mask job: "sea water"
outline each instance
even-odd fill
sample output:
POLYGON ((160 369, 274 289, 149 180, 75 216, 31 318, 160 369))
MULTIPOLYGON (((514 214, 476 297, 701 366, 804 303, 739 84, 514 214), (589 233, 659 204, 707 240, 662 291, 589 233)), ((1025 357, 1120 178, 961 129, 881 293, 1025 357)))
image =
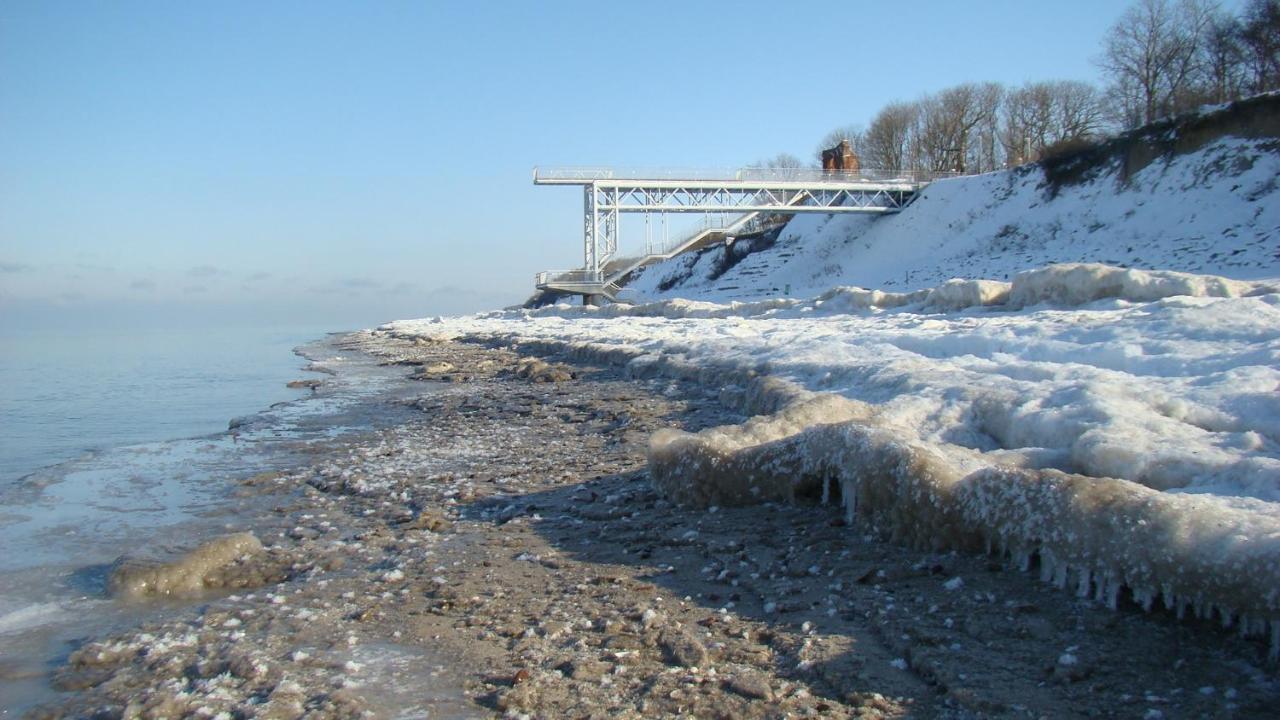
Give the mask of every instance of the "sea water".
POLYGON ((149 329, 132 331, 35 329, 0 333, 0 485, 11 483, 31 472, 92 453, 128 445, 204 435, 226 429, 228 420, 303 394, 284 387, 303 363, 292 351, 293 347, 325 335, 324 328, 277 328, 213 327, 196 329, 149 329))
POLYGON ((15 717, 32 704, 52 697, 47 675, 81 638, 103 634, 116 624, 137 622, 142 614, 164 612, 163 606, 139 607, 110 601, 103 592, 107 569, 114 558, 143 549, 179 548, 199 536, 219 533, 236 522, 230 501, 238 480, 256 473, 300 465, 305 444, 398 420, 380 399, 406 385, 404 368, 383 367, 369 357, 340 350, 320 329, 223 328, 129 334, 32 332, 0 335, 0 584, 0 718, 15 717), (328 379, 321 391, 287 389, 286 382, 305 377, 328 379), (305 374, 304 367, 324 369, 326 375, 305 374))

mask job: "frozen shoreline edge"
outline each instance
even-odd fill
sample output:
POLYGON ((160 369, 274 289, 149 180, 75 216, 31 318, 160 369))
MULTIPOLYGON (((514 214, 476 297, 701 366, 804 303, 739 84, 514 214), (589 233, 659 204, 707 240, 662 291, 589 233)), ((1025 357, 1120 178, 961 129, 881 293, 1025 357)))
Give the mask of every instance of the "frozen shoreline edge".
MULTIPOLYGON (((520 351, 619 366, 631 377, 663 377, 737 389, 721 393, 721 401, 764 426, 726 444, 724 426, 696 433, 658 433, 650 440, 649 463, 656 487, 680 501, 703 506, 792 499, 802 483, 820 481, 825 502, 837 483, 847 514, 865 516, 895 539, 915 548, 997 552, 1027 571, 1038 557, 1041 579, 1116 608, 1123 589, 1148 612, 1158 598, 1181 619, 1189 609, 1199 618, 1219 617, 1224 627, 1236 627, 1243 636, 1270 636, 1270 661, 1280 659, 1280 531, 1273 519, 1236 508, 1214 507, 1220 526, 1195 529, 1191 514, 1214 504, 1211 497, 1167 494, 1126 480, 1017 468, 988 467, 971 473, 958 472, 921 443, 912 444, 865 423, 869 417, 860 410, 845 411, 859 419, 825 424, 804 423, 805 406, 822 401, 860 405, 834 394, 809 391, 792 382, 753 369, 724 364, 709 366, 624 346, 525 338, 513 333, 476 333, 450 340, 517 347, 520 351), (1020 515, 1002 511, 1010 505, 1023 508, 1020 515), (725 479, 739 492, 723 494, 725 479)), ((386 325, 370 332, 410 341, 423 336, 386 325)))

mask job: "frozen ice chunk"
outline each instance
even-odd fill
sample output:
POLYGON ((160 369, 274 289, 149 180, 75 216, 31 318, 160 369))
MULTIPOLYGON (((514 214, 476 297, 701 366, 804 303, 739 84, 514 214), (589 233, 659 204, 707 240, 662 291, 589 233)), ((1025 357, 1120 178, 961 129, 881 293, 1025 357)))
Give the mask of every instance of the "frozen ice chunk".
POLYGON ((219 537, 206 542, 172 562, 155 562, 123 557, 114 564, 108 580, 108 591, 111 595, 134 599, 151 596, 195 596, 207 589, 220 571, 243 557, 256 555, 264 551, 262 544, 252 533, 245 532, 219 537))
POLYGON ((1033 555, 1039 558, 1042 579, 1115 606, 1121 588, 1129 588, 1138 602, 1149 609, 1158 598, 1181 615, 1189 609, 1203 618, 1216 613, 1227 623, 1239 617, 1244 634, 1276 633, 1280 627, 1280 517, 1217 496, 1164 493, 1127 480, 1067 474, 1061 471, 992 466, 966 472, 964 464, 887 426, 878 428, 875 410, 864 404, 816 396, 742 425, 710 429, 694 434, 663 430, 650 440, 650 472, 657 489, 678 501, 699 506, 792 500, 799 494, 832 496, 836 488, 850 516, 857 514, 890 533, 893 539, 920 548, 990 549, 1011 555, 1025 568, 1033 555))
POLYGON ((1173 296, 1236 297, 1255 292, 1256 284, 1210 275, 1199 275, 1182 272, 1126 269, 1093 263, 1075 263, 1054 265, 1018 273, 1013 280, 1008 303, 1013 309, 1041 303, 1075 306, 1106 298, 1116 298, 1133 302, 1145 302, 1173 296))

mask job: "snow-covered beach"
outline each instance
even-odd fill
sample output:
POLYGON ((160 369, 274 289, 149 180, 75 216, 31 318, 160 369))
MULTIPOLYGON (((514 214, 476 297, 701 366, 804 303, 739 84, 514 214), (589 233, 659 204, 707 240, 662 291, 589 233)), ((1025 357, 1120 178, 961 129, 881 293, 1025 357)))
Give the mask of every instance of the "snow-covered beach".
MULTIPOLYGON (((343 353, 367 352, 426 381, 387 400, 412 414, 398 425, 313 445, 313 460, 287 472, 245 477, 238 493, 256 499, 236 527, 258 543, 234 535, 134 577, 160 577, 194 604, 130 630, 91 640, 75 651, 53 679, 66 694, 34 717, 220 715, 351 717, 597 716, 874 717, 1206 716, 1267 717, 1277 697, 1264 639, 1246 639, 1211 624, 1124 604, 1116 611, 1075 596, 984 553, 908 547, 813 493, 754 505, 697 507, 674 504, 650 480, 646 450, 654 433, 737 426, 743 394, 677 374, 590 360, 581 350, 533 343, 517 354, 504 343, 435 341, 406 337, 403 331, 361 333, 343 340, 343 353), (209 566, 225 544, 236 557, 209 566)), ((148 602, 145 581, 128 602, 148 602)))
MULTIPOLYGON (((80 642, 50 678, 61 694, 32 716, 391 717, 1271 717, 1280 695, 1275 673, 1280 638, 1280 158, 1265 128, 1234 138, 1226 127, 1179 140, 1176 124, 1138 131, 1064 169, 1035 166, 933 183, 900 213, 876 219, 811 216, 793 220, 775 236, 707 247, 642 269, 621 294, 628 301, 600 308, 569 304, 393 322, 337 339, 334 351, 390 373, 367 396, 368 423, 317 437, 290 468, 229 478, 248 501, 241 516, 165 557, 117 562, 104 585, 116 603, 178 602, 145 625, 80 642)), ((345 381, 347 366, 319 362, 318 400, 345 381)))
POLYGON ((959 281, 908 296, 843 289, 810 301, 781 300, 728 306, 669 301, 649 305, 519 311, 463 319, 394 323, 385 329, 402 337, 486 337, 510 344, 532 343, 624 363, 633 373, 689 377, 741 396, 737 408, 747 414, 776 413, 771 420, 696 436, 663 434, 652 441, 652 473, 668 496, 703 505, 785 500, 816 475, 843 498, 851 520, 860 512, 921 548, 958 548, 980 541, 1009 554, 1024 568, 1038 555, 1042 576, 1115 606, 1123 589, 1149 609, 1158 597, 1181 615, 1189 608, 1280 644, 1280 472, 1276 418, 1280 418, 1280 297, 1273 286, 1201 276, 1080 265, 1054 266, 1017 275, 1012 283, 959 281), (1094 492, 1110 496, 1106 502, 1086 500, 1094 492), (1072 513, 1066 509, 1083 501, 1091 507, 1072 513))

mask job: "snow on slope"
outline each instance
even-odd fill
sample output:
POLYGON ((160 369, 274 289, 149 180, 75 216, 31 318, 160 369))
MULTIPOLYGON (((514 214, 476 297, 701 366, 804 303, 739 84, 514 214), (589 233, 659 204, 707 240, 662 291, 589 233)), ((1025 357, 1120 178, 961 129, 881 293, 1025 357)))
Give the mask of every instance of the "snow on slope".
POLYGON ((635 375, 683 377, 722 388, 722 399, 754 417, 746 423, 691 434, 664 430, 650 440, 649 469, 656 487, 677 501, 695 505, 788 501, 801 494, 817 494, 903 542, 925 548, 1000 551, 1028 569, 1036 558, 1042 578, 1115 607, 1124 590, 1148 609, 1155 603, 1236 624, 1247 634, 1271 634, 1273 657, 1280 657, 1280 179, 1280 96, 1262 96, 1203 114, 1157 124, 1053 164, 933 183, 904 212, 890 216, 810 215, 793 219, 774 245, 727 264, 724 248, 712 248, 645 269, 624 292, 640 303, 599 308, 564 306, 388 324, 379 331, 411 337, 483 339, 619 364, 635 375))
POLYGON ((744 425, 689 434, 664 431, 651 442, 651 474, 662 491, 686 503, 719 504, 781 500, 818 487, 899 539, 926 547, 1002 550, 1026 566, 1035 555, 1045 578, 1114 605, 1123 587, 1148 608, 1159 597, 1171 607, 1218 614, 1251 633, 1280 633, 1280 293, 1265 283, 1077 265, 1045 268, 1015 277, 1014 282, 957 282, 905 295, 842 288, 807 301, 781 299, 733 305, 675 300, 637 306, 555 307, 392 323, 380 330, 409 337, 483 338, 624 363, 632 373, 683 376, 724 387, 724 398, 762 416, 744 425))
POLYGON ((907 209, 896 215, 801 215, 789 223, 772 249, 750 255, 717 279, 706 278, 720 248, 678 257, 647 269, 628 287, 628 299, 649 300, 680 297, 722 301, 784 296, 807 297, 838 285, 901 290, 927 289, 953 277, 1009 280, 1016 272, 1053 263, 1101 262, 1117 266, 1219 274, 1241 279, 1280 278, 1280 158, 1273 141, 1224 137, 1196 151, 1158 159, 1123 182, 1118 161, 1090 182, 1063 185, 1055 195, 1038 166, 932 183, 907 209), (688 275, 688 280, 662 291, 663 282, 688 275))

